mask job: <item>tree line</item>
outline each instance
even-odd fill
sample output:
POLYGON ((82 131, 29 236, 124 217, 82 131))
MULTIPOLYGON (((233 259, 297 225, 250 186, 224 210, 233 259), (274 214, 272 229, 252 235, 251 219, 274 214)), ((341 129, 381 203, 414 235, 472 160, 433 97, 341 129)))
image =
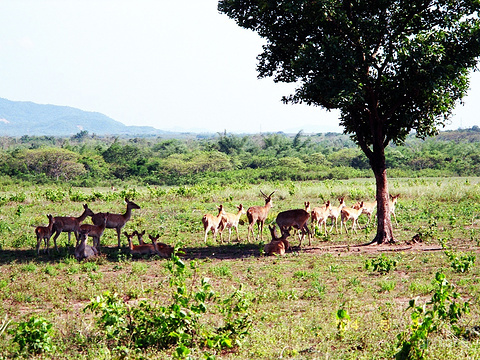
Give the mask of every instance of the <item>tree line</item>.
MULTIPOLYGON (((131 181, 139 184, 162 185, 189 185, 201 182, 228 183, 256 183, 263 180, 308 180, 343 179, 374 176, 366 157, 348 136, 334 133, 318 134, 304 134, 300 132, 294 135, 275 133, 248 135, 238 135, 223 133, 206 136, 184 136, 180 138, 145 137, 140 138, 100 137, 83 131, 69 138, 45 136, 2 137, 0 153, 0 176, 37 183, 67 182, 75 186, 109 186, 120 181, 131 181)), ((402 145, 393 145, 386 149, 386 162, 390 177, 444 176, 480 176, 480 129, 475 126, 470 129, 442 132, 437 136, 421 140, 410 134, 402 145)))

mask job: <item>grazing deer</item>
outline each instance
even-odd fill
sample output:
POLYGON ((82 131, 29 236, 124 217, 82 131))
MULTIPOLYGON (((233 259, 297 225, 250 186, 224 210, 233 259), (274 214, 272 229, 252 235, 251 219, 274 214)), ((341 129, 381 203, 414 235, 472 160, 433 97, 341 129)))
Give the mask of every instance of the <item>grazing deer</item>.
POLYGON ((329 217, 330 211, 330 201, 327 201, 323 206, 319 207, 314 207, 311 212, 310 217, 311 215, 312 230, 312 234, 315 234, 315 226, 319 227, 320 231, 324 226, 324 233, 326 237, 327 235, 327 227, 326 222, 329 217))
POLYGON ((266 255, 271 255, 275 254, 280 255, 284 255, 289 248, 289 243, 286 239, 290 234, 288 230, 285 230, 280 238, 276 235, 276 226, 269 226, 270 232, 272 237, 272 241, 264 246, 264 251, 266 255))
POLYGON ((224 217, 225 221, 221 222, 220 225, 221 228, 220 232, 221 232, 226 228, 228 229, 229 233, 228 242, 230 242, 232 228, 235 228, 237 236, 237 242, 239 239, 238 226, 241 215, 246 213, 246 212, 242 204, 241 203, 238 207, 237 205, 238 212, 235 214, 225 212, 224 217))
POLYGON ((261 191, 260 191, 265 199, 265 206, 254 206, 250 207, 247 211, 247 216, 249 223, 247 237, 247 241, 249 241, 249 236, 251 231, 253 238, 254 236, 253 228, 256 222, 257 223, 260 237, 263 241, 263 229, 265 221, 268 215, 269 210, 273 207, 272 195, 276 192, 274 190, 268 197, 261 191))
POLYGON ((68 232, 68 242, 70 245, 71 235, 72 231, 77 239, 78 237, 78 233, 80 226, 84 219, 88 216, 92 216, 93 212, 88 208, 87 204, 83 204, 84 212, 78 217, 60 217, 58 216, 54 218, 53 232, 55 233, 53 239, 55 247, 58 253, 57 245, 56 241, 59 235, 63 232, 68 232))
POLYGON ((396 225, 398 226, 398 224, 395 213, 395 207, 397 202, 400 195, 401 194, 398 194, 394 196, 390 195, 390 199, 389 203, 390 215, 391 213, 394 217, 396 225))
POLYGON ((220 229, 220 239, 222 242, 222 237, 221 226, 222 228, 221 222, 225 222, 226 220, 224 218, 225 213, 223 205, 222 204, 217 207, 219 212, 217 216, 214 216, 210 214, 205 214, 202 218, 202 222, 204 227, 205 233, 205 242, 206 244, 208 232, 211 230, 213 235, 213 239, 216 240, 216 235, 218 230, 220 229))
POLYGON ((94 257, 98 255, 98 251, 95 246, 90 246, 86 244, 87 238, 88 238, 89 230, 84 228, 79 230, 79 234, 77 244, 74 255, 77 260, 80 261, 84 259, 88 259, 94 257))
POLYGON ((48 226, 39 226, 35 228, 35 232, 37 239, 37 247, 36 245, 37 256, 39 255, 40 245, 41 247, 42 240, 44 240, 45 246, 45 252, 49 254, 49 241, 52 235, 53 231, 53 226, 55 222, 55 220, 53 216, 49 214, 47 216, 49 220, 48 226))
MULTIPOLYGON (((377 205, 377 201, 376 200, 373 202, 363 202, 363 206, 362 213, 363 214, 367 215, 368 219, 368 220, 366 225, 367 227, 371 220, 372 219, 373 213, 375 210, 377 205)), ((360 204, 360 202, 358 202, 352 206, 352 208, 357 209, 359 208, 360 204)))
POLYGON ((335 207, 336 206, 330 206, 329 218, 333 219, 332 220, 332 227, 331 227, 329 232, 331 232, 333 229, 334 224, 337 234, 338 232, 337 220, 341 213, 341 210, 346 206, 344 201, 344 197, 341 198, 337 200, 339 200, 339 206, 335 207))
MULTIPOLYGON (((93 243, 93 245, 97 250, 100 249, 100 238, 103 234, 106 227, 106 225, 111 214, 107 213, 102 213, 101 216, 102 221, 100 225, 82 224, 80 227, 80 231, 87 232, 88 236, 92 237, 93 243)), ((78 239, 77 241, 77 246, 78 244, 78 239)))
POLYGON ((129 234, 125 231, 124 234, 127 238, 129 245, 130 253, 133 255, 152 255, 157 254, 157 251, 153 243, 151 244, 133 245, 132 240, 135 235, 135 233, 129 234))
MULTIPOLYGON (((107 223, 105 228, 111 228, 116 230, 117 234, 118 244, 119 249, 121 245, 121 229, 125 226, 126 222, 130 220, 132 212, 132 209, 140 209, 140 206, 131 201, 130 202, 126 197, 125 201, 127 205, 126 212, 123 214, 109 214, 107 223)), ((100 225, 103 220, 102 216, 106 213, 95 213, 97 214, 91 215, 93 224, 96 225, 100 225)))
POLYGON ((345 230, 348 235, 348 231, 346 226, 346 222, 351 219, 353 220, 352 229, 353 230, 357 233, 356 227, 358 218, 362 213, 363 209, 363 202, 360 202, 358 209, 356 209, 348 207, 343 207, 341 210, 341 228, 340 232, 342 231, 342 227, 345 227, 345 230))
POLYGON ((160 235, 155 236, 149 235, 149 237, 156 250, 158 255, 164 258, 171 258, 172 255, 174 251, 173 247, 164 243, 158 242, 157 241, 160 235))
POLYGON ((307 224, 308 219, 310 218, 310 214, 306 210, 302 209, 294 209, 281 212, 277 215, 276 219, 276 223, 279 227, 282 234, 286 231, 290 230, 292 227, 301 231, 300 240, 300 247, 306 231, 307 235, 308 233, 309 245, 311 245, 311 236, 307 224))

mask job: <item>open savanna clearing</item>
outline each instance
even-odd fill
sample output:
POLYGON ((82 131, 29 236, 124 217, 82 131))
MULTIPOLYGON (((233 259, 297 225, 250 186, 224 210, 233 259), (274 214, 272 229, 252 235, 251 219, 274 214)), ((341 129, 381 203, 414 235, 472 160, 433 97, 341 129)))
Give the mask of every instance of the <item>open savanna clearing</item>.
MULTIPOLYGON (((375 188, 374 181, 366 179, 318 182, 278 182, 259 185, 242 184, 223 187, 202 185, 187 187, 128 187, 116 189, 68 188, 11 184, 2 186, 0 214, 0 325, 10 323, 0 335, 0 357, 72 359, 149 358, 168 359, 179 355, 177 346, 140 346, 124 339, 122 344, 110 339, 98 320, 100 315, 85 309, 98 295, 116 293, 122 304, 134 309, 144 302, 154 306, 169 306, 178 293, 178 279, 183 279, 187 294, 199 294, 203 279, 208 279, 213 294, 204 301, 206 310, 199 316, 187 357, 202 359, 211 356, 227 359, 388 359, 400 351, 399 334, 410 331, 412 309, 407 310, 410 300, 417 298, 419 306, 429 302, 437 290, 436 273, 443 273, 459 297, 455 301, 469 304, 470 312, 460 317, 457 324, 465 332, 456 334, 448 321, 440 322, 439 328, 431 333, 425 355, 429 359, 480 358, 480 343, 474 331, 480 322, 478 262, 461 263, 462 257, 477 254, 480 243, 480 178, 390 179, 390 193, 400 195, 396 209, 398 223, 394 228, 397 244, 377 246, 358 246, 371 240, 375 234, 375 226, 365 227, 366 217, 360 216, 358 233, 337 233, 334 228, 325 236, 318 229, 310 246, 305 239, 300 249, 296 235, 288 237, 293 249, 284 256, 263 256, 263 244, 271 240, 268 228, 264 230, 263 240, 246 240, 248 223, 244 214, 240 221, 238 242, 234 230, 228 243, 228 231, 223 232, 223 243, 209 233, 205 244, 202 216, 207 213, 215 214, 220 203, 231 213, 241 204, 246 207, 265 204, 260 189, 267 195, 276 190, 266 224, 272 224, 280 211, 303 207, 305 200, 317 206, 328 200, 337 205, 339 198, 344 197, 348 207, 357 201, 373 201, 375 188), (106 229, 101 239, 101 255, 94 260, 79 262, 73 257, 74 236, 69 245, 65 232, 58 237, 59 253, 50 245, 50 254, 36 255, 35 226, 48 224, 47 214, 79 217, 85 204, 95 212, 125 213, 125 197, 139 205, 123 229, 129 233, 136 230, 160 236, 158 240, 182 249, 185 273, 181 276, 172 269, 171 261, 155 256, 130 256, 125 235, 121 237, 122 247, 117 249, 117 233, 112 229, 106 229), (41 318, 52 324, 51 341, 56 350, 45 354, 22 351, 14 336, 19 323, 26 322, 33 317, 41 318), (239 328, 238 315, 248 316, 248 333, 236 337, 231 347, 210 343, 205 334, 216 333, 229 321, 239 328), (225 316, 226 299, 237 290, 243 302, 242 311, 225 316)), ((120 329, 115 339, 122 338, 120 329)))

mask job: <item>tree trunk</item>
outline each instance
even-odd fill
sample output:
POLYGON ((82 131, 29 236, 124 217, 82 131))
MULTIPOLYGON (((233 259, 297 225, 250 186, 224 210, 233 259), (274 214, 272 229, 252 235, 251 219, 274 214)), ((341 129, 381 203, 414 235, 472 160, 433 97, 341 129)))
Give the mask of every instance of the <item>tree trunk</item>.
POLYGON ((371 164, 375 176, 376 182, 377 217, 377 234, 370 244, 377 243, 377 244, 394 243, 395 241, 393 234, 393 229, 391 221, 389 205, 389 194, 384 151, 378 151, 373 157, 371 164))

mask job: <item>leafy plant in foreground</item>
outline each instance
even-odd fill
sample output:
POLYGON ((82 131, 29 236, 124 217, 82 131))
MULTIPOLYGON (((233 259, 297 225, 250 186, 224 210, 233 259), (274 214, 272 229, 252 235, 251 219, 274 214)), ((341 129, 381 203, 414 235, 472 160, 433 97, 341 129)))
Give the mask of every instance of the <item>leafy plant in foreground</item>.
POLYGON ((367 259, 365 262, 365 268, 368 270, 376 271, 385 274, 396 268, 397 264, 397 260, 393 258, 389 258, 383 254, 381 256, 374 259, 367 259))
POLYGON ((476 256, 472 254, 470 254, 460 255, 450 250, 445 250, 445 254, 449 259, 451 261, 451 265, 454 270, 459 273, 463 273, 468 272, 471 267, 475 264, 476 256))
POLYGON ((52 324, 42 317, 38 317, 32 316, 28 322, 22 322, 14 329, 9 332, 14 335, 13 342, 18 343, 20 347, 20 353, 25 349, 30 353, 34 353, 37 354, 45 352, 50 352, 55 351, 56 347, 53 343, 52 338, 53 332, 53 328, 52 324))
POLYGON ((456 324, 463 314, 469 314, 469 303, 465 302, 461 304, 455 301, 460 296, 454 290, 454 286, 447 281, 443 273, 438 272, 435 277, 436 285, 436 289, 430 301, 422 306, 417 305, 417 299, 410 300, 408 309, 412 309, 410 329, 399 334, 397 337, 399 341, 397 345, 401 347, 395 358, 398 360, 416 360, 425 359, 425 353, 428 347, 429 341, 428 342, 429 335, 439 330, 445 323, 450 324, 455 335, 463 335, 464 329, 456 324))

